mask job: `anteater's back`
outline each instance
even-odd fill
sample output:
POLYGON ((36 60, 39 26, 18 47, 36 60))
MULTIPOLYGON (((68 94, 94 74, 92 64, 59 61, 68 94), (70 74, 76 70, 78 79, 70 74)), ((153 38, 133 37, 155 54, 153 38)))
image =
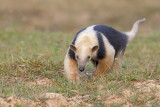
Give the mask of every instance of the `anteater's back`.
POLYGON ((114 47, 115 51, 115 56, 116 56, 118 52, 122 50, 123 52, 125 50, 127 42, 127 36, 125 34, 118 31, 110 27, 103 25, 96 25, 95 27, 94 25, 94 30, 97 32, 102 33, 108 40, 110 44, 114 47))

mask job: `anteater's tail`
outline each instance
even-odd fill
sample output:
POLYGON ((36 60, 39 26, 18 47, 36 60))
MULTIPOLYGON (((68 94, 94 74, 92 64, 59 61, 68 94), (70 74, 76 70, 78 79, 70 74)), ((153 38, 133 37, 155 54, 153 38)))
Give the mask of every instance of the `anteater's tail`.
POLYGON ((131 30, 132 31, 126 32, 125 33, 128 37, 128 42, 131 42, 133 40, 136 35, 138 31, 139 24, 145 21, 147 19, 144 18, 140 20, 138 20, 136 21, 133 26, 131 30))

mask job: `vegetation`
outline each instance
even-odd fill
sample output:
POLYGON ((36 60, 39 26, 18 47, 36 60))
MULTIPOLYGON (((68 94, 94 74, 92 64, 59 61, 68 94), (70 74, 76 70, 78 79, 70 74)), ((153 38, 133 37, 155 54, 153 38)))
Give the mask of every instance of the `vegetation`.
MULTIPOLYGON (((0 96, 4 98, 8 97, 12 95, 21 96, 25 98, 29 98, 34 100, 37 96, 43 93, 51 92, 60 93, 67 97, 72 97, 78 95, 90 95, 90 98, 85 102, 100 106, 105 106, 104 101, 107 98, 112 95, 123 95, 122 92, 127 89, 134 91, 138 90, 134 86, 134 82, 142 82, 146 80, 155 80, 157 84, 160 81, 160 67, 159 62, 160 52, 159 54, 160 47, 159 40, 160 42, 159 34, 138 35, 133 42, 129 44, 127 48, 125 53, 121 71, 119 72, 110 73, 106 76, 99 78, 91 78, 85 74, 81 73, 81 83, 69 83, 63 75, 63 61, 69 45, 74 35, 70 34, 61 33, 39 32, 16 32, 13 30, 6 31, 2 30, 0 32, 0 60, 0 96), (48 85, 48 83, 42 85, 36 83, 37 78, 39 80, 47 78, 52 82, 48 85)), ((139 94, 130 96, 128 99, 128 101, 135 105, 144 105, 151 100, 151 104, 158 106, 159 102, 158 100, 154 100, 154 95, 149 97, 148 99, 143 98, 139 100, 140 91, 139 94)), ((89 63, 87 67, 87 71, 92 71, 94 70, 93 66, 89 63)), ((123 105, 118 103, 112 106, 119 106, 123 105)), ((153 93, 156 92, 153 88, 153 93)))
MULTIPOLYGON (((11 96, 18 96, 35 101, 40 94, 47 93, 57 93, 68 98, 70 98, 88 95, 87 99, 80 99, 86 103, 98 107, 104 106, 119 107, 124 105, 143 106, 149 106, 156 107, 160 106, 160 62, 160 35, 159 31, 160 27, 159 21, 160 17, 159 11, 160 9, 159 0, 146 0, 142 2, 138 0, 131 0, 133 1, 126 0, 118 2, 115 0, 96 0, 92 1, 88 0, 83 1, 65 0, 67 1, 57 0, 1 0, 0 7, 0 107, 2 99, 9 102, 11 101, 5 100, 11 96), (112 72, 100 78, 91 78, 88 74, 92 73, 95 69, 91 63, 88 64, 86 69, 87 73, 80 73, 81 77, 81 83, 72 83, 67 81, 63 74, 63 61, 69 45, 74 37, 75 32, 87 26, 97 24, 104 24, 120 30, 121 31, 126 31, 130 30, 133 23, 137 20, 144 18, 148 20, 140 26, 140 31, 134 40, 128 45, 125 53, 121 71, 119 72, 112 72)), ((45 104, 46 98, 40 98, 41 105, 45 104)), ((19 107, 23 106, 23 104, 16 102, 14 106, 19 107)), ((85 104, 81 102, 79 105, 85 106, 85 104)))

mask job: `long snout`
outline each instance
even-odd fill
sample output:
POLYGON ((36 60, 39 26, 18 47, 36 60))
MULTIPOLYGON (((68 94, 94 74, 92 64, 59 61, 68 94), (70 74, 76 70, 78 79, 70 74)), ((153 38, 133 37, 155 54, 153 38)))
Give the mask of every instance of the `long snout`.
POLYGON ((85 59, 81 58, 81 61, 79 57, 78 63, 78 67, 79 71, 83 72, 85 70, 86 64, 89 62, 85 59))
POLYGON ((85 66, 79 66, 79 71, 83 72, 85 70, 85 66))

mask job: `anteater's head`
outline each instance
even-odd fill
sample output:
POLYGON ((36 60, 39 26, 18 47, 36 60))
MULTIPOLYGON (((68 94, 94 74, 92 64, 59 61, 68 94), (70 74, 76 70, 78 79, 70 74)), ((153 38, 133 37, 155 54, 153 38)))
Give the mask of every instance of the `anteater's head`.
POLYGON ((77 59, 78 67, 81 72, 85 70, 86 65, 88 61, 90 61, 92 56, 94 52, 98 50, 99 47, 97 45, 95 46, 89 47, 91 46, 84 45, 86 46, 80 45, 82 46, 77 47, 71 44, 70 47, 70 48, 73 52, 74 50, 75 56, 76 61, 77 59))

